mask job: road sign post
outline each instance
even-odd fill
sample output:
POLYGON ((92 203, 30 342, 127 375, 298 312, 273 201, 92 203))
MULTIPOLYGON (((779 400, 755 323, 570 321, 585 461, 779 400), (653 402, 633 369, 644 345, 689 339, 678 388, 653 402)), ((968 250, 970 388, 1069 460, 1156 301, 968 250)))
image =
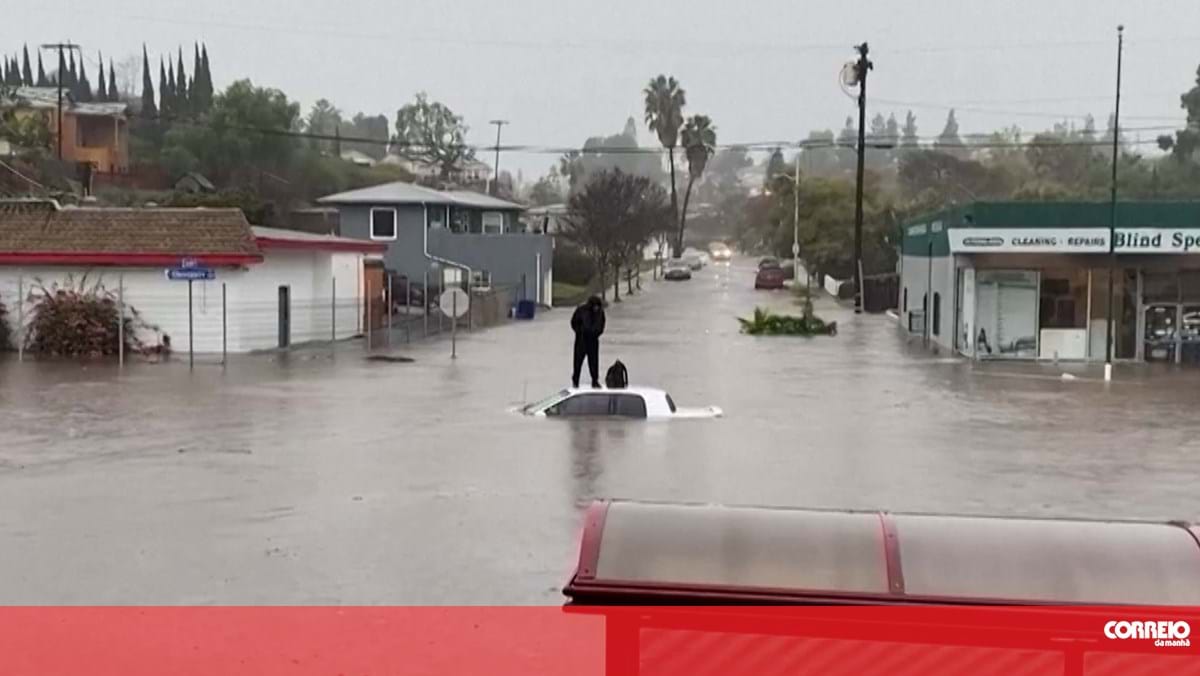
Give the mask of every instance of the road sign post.
POLYGON ((189 343, 189 369, 194 368, 194 333, 193 310, 193 280, 188 279, 188 321, 189 343))
POLYGON ((469 311, 470 300, 468 295, 458 285, 445 289, 439 299, 439 305, 442 313, 449 317, 452 322, 452 359, 456 359, 456 330, 458 319, 469 311))

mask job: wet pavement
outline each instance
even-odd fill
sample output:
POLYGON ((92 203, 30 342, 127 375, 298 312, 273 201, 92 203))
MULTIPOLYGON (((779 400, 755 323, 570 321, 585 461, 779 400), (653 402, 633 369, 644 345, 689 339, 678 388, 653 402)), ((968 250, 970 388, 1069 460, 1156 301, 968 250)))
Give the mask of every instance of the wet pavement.
POLYGON ((1117 367, 1118 382, 1105 386, 1096 368, 1025 364, 971 364, 928 352, 884 316, 858 316, 823 297, 817 313, 840 324, 838 337, 808 339, 740 336, 736 320, 758 304, 800 312, 788 292, 753 292, 751 265, 741 260, 731 268, 707 268, 689 283, 647 282, 644 292, 611 308, 601 356, 605 366, 619 357, 635 383, 662 386, 681 405, 720 405, 727 417, 711 421, 646 422, 533 420, 508 413, 506 407, 547 395, 568 382, 571 344, 567 309, 459 338, 458 359, 451 361, 448 339, 396 350, 414 363, 368 362, 358 345, 233 358, 227 369, 205 362, 189 375, 185 361, 127 366, 0 361, 0 603, 376 604, 554 603, 575 560, 581 508, 596 497, 997 514, 1200 519, 1200 417, 1195 413, 1200 373, 1138 366, 1117 367))

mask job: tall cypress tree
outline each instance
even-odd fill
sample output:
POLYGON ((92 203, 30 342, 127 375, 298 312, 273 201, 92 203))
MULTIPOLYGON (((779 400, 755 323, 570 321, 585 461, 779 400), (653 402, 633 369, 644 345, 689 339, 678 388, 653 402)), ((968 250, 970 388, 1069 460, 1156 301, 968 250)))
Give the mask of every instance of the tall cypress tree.
POLYGON ((203 73, 201 90, 202 94, 201 108, 202 112, 207 112, 211 109, 214 93, 214 89, 211 76, 210 63, 206 45, 201 45, 201 61, 203 73))
POLYGON ((98 52, 98 68, 99 72, 98 77, 98 82, 95 94, 95 99, 103 102, 108 101, 108 89, 102 57, 102 53, 98 52))
POLYGON ((159 109, 161 117, 168 117, 172 114, 171 105, 171 99, 166 76, 166 72, 164 63, 160 56, 159 93, 159 109))
POLYGON ((193 72, 189 92, 189 100, 192 104, 193 112, 203 112, 200 108, 201 99, 199 91, 202 88, 197 84, 202 82, 203 71, 198 42, 194 44, 193 72))
POLYGON ((166 90, 167 88, 170 104, 169 108, 171 116, 179 116, 182 112, 180 108, 178 95, 177 82, 175 77, 173 64, 168 60, 167 81, 166 90))
POLYGON ((38 53, 38 65, 36 86, 41 87, 49 86, 49 81, 45 73, 40 50, 38 53))
POLYGON ((115 71, 112 60, 110 59, 108 84, 109 88, 107 94, 107 99, 111 102, 116 102, 120 100, 120 98, 116 82, 115 71))
POLYGON ((34 82, 27 45, 24 45, 23 51, 22 83, 26 86, 33 86, 34 82))
POLYGON ((78 97, 78 85, 79 81, 74 56, 74 50, 68 50, 69 59, 67 71, 63 80, 64 86, 70 90, 74 94, 78 97))
POLYGON ((158 117, 158 112, 155 102, 155 93, 145 45, 143 45, 143 70, 141 96, 141 115, 148 117, 158 117))
POLYGON ((3 71, 0 75, 0 79, 6 86, 12 84, 11 64, 8 58, 3 58, 3 71))
POLYGON ((190 105, 188 79, 185 69, 182 54, 182 48, 179 46, 177 56, 176 80, 175 99, 178 113, 182 115, 189 115, 191 109, 190 105))
POLYGON ((77 92, 78 100, 86 102, 93 100, 93 95, 90 83, 86 73, 85 64, 85 60, 81 57, 79 62, 78 81, 76 88, 77 92))

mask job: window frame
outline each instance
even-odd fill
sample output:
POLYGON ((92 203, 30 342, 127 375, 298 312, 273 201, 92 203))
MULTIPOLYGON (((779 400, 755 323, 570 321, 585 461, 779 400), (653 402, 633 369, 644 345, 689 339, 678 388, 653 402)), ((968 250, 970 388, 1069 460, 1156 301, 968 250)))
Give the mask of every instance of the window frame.
POLYGON ((398 210, 394 207, 371 207, 369 211, 368 233, 371 240, 376 241, 396 241, 398 238, 398 210), (393 229, 390 237, 382 236, 377 236, 375 229, 375 214, 378 212, 391 212, 393 223, 393 229))
POLYGON ((494 210, 481 211, 481 223, 480 234, 505 234, 505 229, 504 216, 503 212, 494 210), (493 216, 498 218, 497 230, 489 230, 489 216, 493 216))
POLYGON ((644 419, 648 418, 648 407, 644 395, 625 392, 623 393, 610 393, 609 414, 619 418, 640 419, 644 419), (620 412, 620 406, 622 400, 636 401, 641 415, 629 415, 620 412))

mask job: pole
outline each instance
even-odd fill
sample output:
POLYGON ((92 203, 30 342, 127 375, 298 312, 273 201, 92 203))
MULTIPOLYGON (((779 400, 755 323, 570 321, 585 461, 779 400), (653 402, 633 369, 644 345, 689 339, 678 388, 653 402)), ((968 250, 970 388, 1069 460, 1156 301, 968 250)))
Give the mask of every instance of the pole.
POLYGON ((119 366, 123 367, 125 349, 124 342, 125 338, 124 333, 124 313, 123 290, 123 272, 118 277, 118 344, 119 366))
POLYGON ((405 317, 406 343, 411 343, 411 328, 412 292, 412 279, 406 276, 406 313, 405 317))
POLYGON ((793 243, 792 247, 793 259, 793 285, 798 280, 800 272, 800 265, 798 256, 800 249, 798 239, 799 207, 800 203, 800 155, 802 151, 798 151, 796 157, 794 188, 794 214, 793 243))
POLYGON ((79 45, 69 42, 61 43, 42 44, 41 49, 56 50, 58 54, 58 71, 56 75, 57 101, 57 136, 56 140, 57 150, 57 158, 61 161, 63 157, 63 118, 62 114, 63 102, 63 80, 66 73, 66 64, 64 56, 64 49, 79 49, 79 45))
POLYGON ((23 314, 23 310, 25 302, 23 282, 23 275, 18 275, 18 300, 17 304, 18 322, 18 334, 17 338, 18 346, 18 357, 19 361, 23 361, 23 357, 25 337, 25 331, 23 314))
POLYGON ((1113 131, 1110 202, 1110 221, 1107 299, 1106 340, 1106 351, 1104 377, 1105 382, 1112 380, 1112 356, 1114 340, 1114 279, 1116 272, 1116 253, 1115 242, 1116 238, 1119 140, 1119 124, 1123 44, 1123 25, 1118 25, 1118 36, 1116 92, 1113 131))
POLYGON ((423 278, 423 309, 422 313, 423 321, 423 337, 427 339, 429 332, 428 311, 430 306, 428 277, 428 270, 425 270, 423 278))
POLYGON ((222 365, 224 366, 227 361, 227 293, 226 284, 224 281, 222 284, 222 365))
POLYGON ((388 272, 387 303, 387 343, 389 350, 392 345, 393 310, 394 302, 394 287, 392 274, 388 272))
POLYGON ((458 294, 452 294, 452 331, 451 329, 452 337, 452 359, 456 359, 456 329, 458 321, 457 310, 457 298, 458 294))
POLYGON ((493 189, 493 194, 498 194, 500 148, 501 128, 510 122, 498 119, 489 121, 491 124, 496 126, 495 164, 494 175, 492 183, 493 189))
POLYGON ((873 65, 868 59, 869 45, 865 42, 855 48, 859 53, 859 59, 856 66, 859 88, 858 105, 859 111, 856 186, 854 247, 855 269, 855 313, 861 313, 863 304, 862 291, 862 236, 863 214, 863 182, 864 178, 866 106, 867 76, 873 65))
POLYGON ((371 300, 373 294, 369 291, 370 284, 364 280, 363 289, 365 293, 365 324, 366 348, 369 353, 372 348, 372 330, 373 322, 371 300))
POLYGON ((188 320, 189 342, 189 369, 194 368, 194 328, 193 305, 193 282, 190 278, 188 281, 188 320))
POLYGON ((331 285, 331 346, 337 341, 336 321, 336 277, 333 277, 331 285))

